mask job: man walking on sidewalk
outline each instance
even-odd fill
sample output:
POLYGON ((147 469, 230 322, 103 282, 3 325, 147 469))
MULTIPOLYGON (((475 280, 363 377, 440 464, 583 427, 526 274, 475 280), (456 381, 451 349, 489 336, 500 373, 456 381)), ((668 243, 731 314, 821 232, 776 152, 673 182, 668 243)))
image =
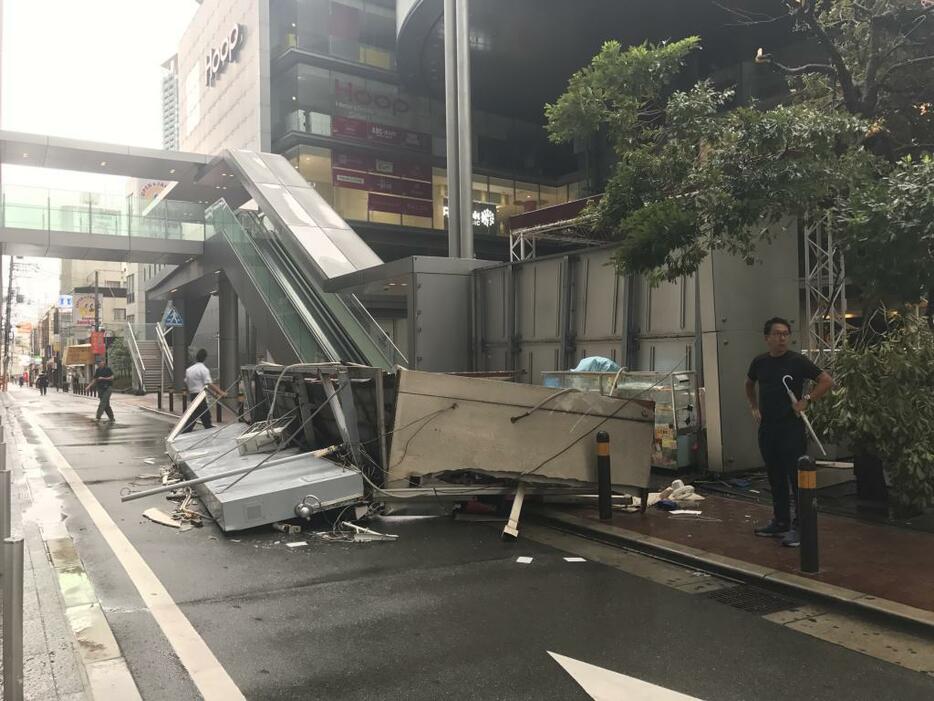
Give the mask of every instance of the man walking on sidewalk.
POLYGON ((93 379, 87 388, 89 391, 96 388, 99 401, 96 413, 96 421, 100 421, 103 413, 106 413, 111 423, 115 421, 114 415, 110 405, 111 389, 114 378, 112 370, 106 364, 104 357, 100 356, 97 359, 97 367, 93 379))
MULTIPOLYGON (((227 396, 225 392, 212 382, 209 369, 204 363, 207 357, 207 351, 202 348, 196 352, 196 362, 186 369, 185 381, 189 394, 189 401, 193 401, 204 388, 219 398, 227 396)), ((196 422, 200 419, 205 429, 212 428, 210 410, 206 397, 205 400, 190 416, 183 431, 185 433, 192 431, 196 422)))
POLYGON ((796 520, 792 521, 790 493, 797 503, 797 459, 807 451, 806 427, 798 414, 831 388, 833 383, 831 376, 802 355, 787 348, 792 328, 787 320, 775 317, 765 322, 764 331, 767 352, 755 358, 749 368, 745 385, 745 392, 751 412, 758 424, 758 440, 761 455, 766 466, 773 500, 774 519, 767 525, 755 530, 756 535, 766 537, 783 537, 782 544, 792 548, 799 545, 796 520), (808 394, 804 393, 805 380, 815 381, 817 386, 808 394), (788 386, 798 399, 794 404, 788 394, 783 379, 789 376, 788 386), (755 393, 758 384, 758 399, 755 393))

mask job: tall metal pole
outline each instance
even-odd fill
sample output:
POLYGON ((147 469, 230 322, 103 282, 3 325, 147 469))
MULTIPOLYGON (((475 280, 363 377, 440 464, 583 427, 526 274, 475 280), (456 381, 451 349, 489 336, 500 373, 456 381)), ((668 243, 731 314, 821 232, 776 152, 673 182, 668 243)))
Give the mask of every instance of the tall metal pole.
POLYGON ((457 18, 457 71, 458 163, 460 195, 460 258, 474 258, 472 173, 472 122, 470 52, 469 0, 457 0, 456 14, 457 18))
POLYGON ((444 0, 444 41, 445 63, 446 164, 447 168, 448 210, 447 224, 448 228, 448 257, 459 257, 461 249, 461 232, 459 170, 458 101, 457 30, 456 0, 444 0))
POLYGON ((99 307, 100 307, 99 300, 99 292, 98 288, 99 282, 99 271, 95 270, 94 277, 94 294, 95 298, 94 307, 94 330, 99 331, 100 320, 99 307))

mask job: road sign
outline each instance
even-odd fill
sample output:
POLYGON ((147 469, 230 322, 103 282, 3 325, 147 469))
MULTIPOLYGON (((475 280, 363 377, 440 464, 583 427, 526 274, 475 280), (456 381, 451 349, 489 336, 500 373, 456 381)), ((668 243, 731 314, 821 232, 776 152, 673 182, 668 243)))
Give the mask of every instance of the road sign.
POLYGON ((184 326, 184 321, 180 312, 174 307, 169 307, 166 312, 163 321, 164 326, 171 328, 184 326))
POLYGON ((66 311, 70 311, 73 306, 73 295, 59 295, 58 299, 57 306, 60 310, 66 311))

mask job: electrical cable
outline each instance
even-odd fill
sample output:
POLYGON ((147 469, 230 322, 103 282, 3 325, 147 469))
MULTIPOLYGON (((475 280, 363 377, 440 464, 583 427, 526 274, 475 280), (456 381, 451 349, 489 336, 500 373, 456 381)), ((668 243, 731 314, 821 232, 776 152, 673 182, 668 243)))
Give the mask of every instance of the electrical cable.
MULTIPOLYGON (((337 395, 341 388, 338 386, 332 396, 326 397, 326 400, 319 405, 286 440, 280 442, 276 450, 248 471, 238 477, 230 484, 217 491, 220 493, 224 492, 235 485, 240 481, 251 474, 257 469, 274 457, 298 435, 312 419, 314 419, 329 403, 332 398, 337 395)), ((297 408, 292 410, 294 412, 297 408)))

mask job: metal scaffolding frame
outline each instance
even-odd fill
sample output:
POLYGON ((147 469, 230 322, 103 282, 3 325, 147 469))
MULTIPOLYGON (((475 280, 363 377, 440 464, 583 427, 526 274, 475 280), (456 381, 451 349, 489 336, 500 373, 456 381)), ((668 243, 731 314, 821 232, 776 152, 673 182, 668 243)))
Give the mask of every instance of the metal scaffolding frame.
POLYGON ((608 243, 610 239, 600 238, 588 225, 593 218, 579 216, 571 219, 543 224, 510 231, 509 238, 510 261, 515 262, 534 259, 537 253, 537 241, 542 240, 578 248, 602 245, 608 243))
POLYGON ((845 266, 842 251, 835 245, 832 227, 828 218, 814 219, 806 218, 804 222, 804 264, 805 310, 808 326, 807 337, 804 344, 809 356, 819 367, 826 368, 832 364, 835 352, 843 345, 848 329, 846 319, 847 308, 845 266))

